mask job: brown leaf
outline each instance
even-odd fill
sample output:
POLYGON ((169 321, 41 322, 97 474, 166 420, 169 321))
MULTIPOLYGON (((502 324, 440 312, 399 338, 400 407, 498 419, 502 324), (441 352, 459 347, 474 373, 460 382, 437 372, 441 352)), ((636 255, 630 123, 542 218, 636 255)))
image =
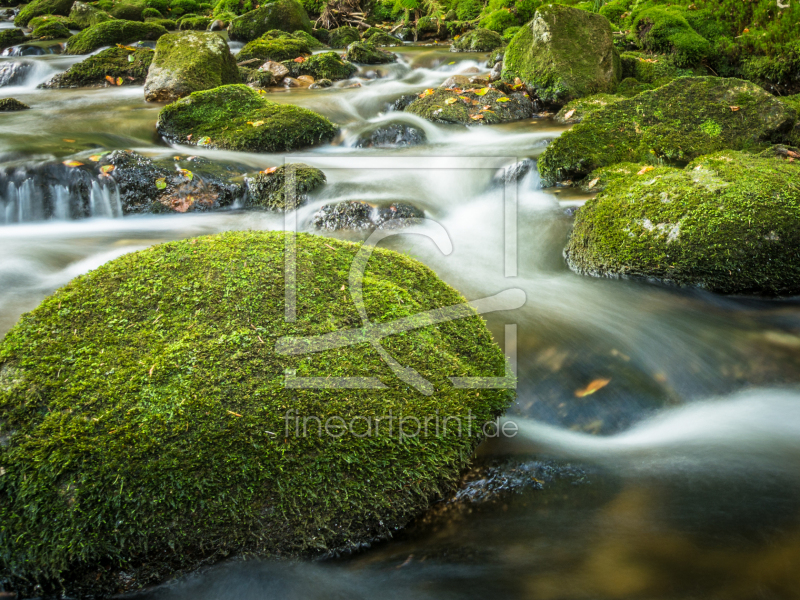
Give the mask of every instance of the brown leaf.
POLYGON ((564 115, 564 119, 567 120, 571 118, 576 111, 576 109, 571 109, 564 115))
POLYGON ((740 107, 738 106, 730 106, 731 111, 736 112, 740 110, 740 107))
POLYGON ((599 182, 599 178, 595 178, 588 183, 587 188, 587 189, 591 189, 592 188, 599 182))
POLYGON ((591 382, 588 386, 575 392, 575 397, 582 398, 587 396, 593 394, 606 386, 610 383, 611 379, 596 379, 591 382))

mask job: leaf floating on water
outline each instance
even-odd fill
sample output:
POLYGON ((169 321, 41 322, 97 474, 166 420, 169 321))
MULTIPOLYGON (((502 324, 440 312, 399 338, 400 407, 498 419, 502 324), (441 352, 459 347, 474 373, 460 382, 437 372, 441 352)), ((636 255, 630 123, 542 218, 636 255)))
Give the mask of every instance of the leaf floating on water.
POLYGON ((587 188, 587 189, 591 189, 592 188, 599 182, 599 178, 595 178, 588 183, 587 188))
POLYGON ((570 109, 564 116, 565 120, 567 120, 571 118, 574 114, 576 111, 576 109, 570 109))
POLYGON ((575 397, 582 398, 595 393, 596 392, 605 387, 610 383, 611 379, 598 379, 593 381, 585 388, 575 391, 575 397))
POLYGON ((157 189, 162 190, 166 188, 167 184, 165 178, 160 178, 155 180, 155 184, 157 188, 157 189))
POLYGON ((738 106, 730 106, 731 111, 736 112, 740 110, 740 107, 738 106))
POLYGON ((445 104, 450 105, 455 103, 456 101, 457 103, 457 98, 453 97, 445 100, 445 104))
POLYGON ((490 88, 485 87, 475 91, 475 94, 478 96, 483 96, 487 93, 489 92, 490 88))
POLYGON ((105 174, 109 174, 115 170, 115 166, 113 165, 105 165, 100 168, 101 173, 105 174))
POLYGON ((642 175, 654 169, 654 167, 652 166, 645 166, 637 172, 637 175, 642 175))
POLYGON ((210 137, 208 136, 204 136, 198 140, 198 145, 202 146, 209 145, 211 141, 210 137))
POLYGON ((77 167, 82 166, 85 164, 81 162, 76 160, 67 160, 62 163, 63 165, 70 167, 77 167))

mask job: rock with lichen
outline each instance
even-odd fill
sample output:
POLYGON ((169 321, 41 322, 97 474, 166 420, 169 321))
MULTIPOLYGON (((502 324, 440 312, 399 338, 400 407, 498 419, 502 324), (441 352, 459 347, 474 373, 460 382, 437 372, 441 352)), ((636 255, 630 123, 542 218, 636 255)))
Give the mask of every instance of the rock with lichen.
POLYGON ((302 163, 290 163, 285 165, 260 172, 254 176, 245 179, 248 192, 248 205, 273 211, 281 212, 294 209, 308 202, 308 194, 326 182, 326 177, 322 171, 302 163))

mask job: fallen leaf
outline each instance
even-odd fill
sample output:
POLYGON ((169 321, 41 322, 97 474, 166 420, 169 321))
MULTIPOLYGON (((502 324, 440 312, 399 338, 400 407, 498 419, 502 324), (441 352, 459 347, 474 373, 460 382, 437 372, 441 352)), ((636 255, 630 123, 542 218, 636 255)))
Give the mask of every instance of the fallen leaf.
POLYGON ((210 144, 211 140, 212 139, 208 136, 204 136, 198 140, 198 145, 203 146, 210 144))
POLYGON ((84 163, 81 162, 76 160, 67 160, 62 163, 63 165, 70 167, 76 167, 83 166, 84 163))
POLYGON ((740 107, 738 106, 730 106, 731 111, 735 112, 740 110, 740 107))
POLYGON ((102 155, 91 155, 89 158, 89 160, 93 162, 97 162, 101 159, 102 155))
POLYGON ((445 104, 450 105, 455 103, 456 101, 457 103, 457 98, 453 97, 454 98, 449 98, 445 100, 445 104))
POLYGON ((430 88, 425 90, 419 95, 419 98, 424 98, 434 93, 434 90, 430 88))
POLYGON ((186 169, 180 169, 180 173, 186 178, 190 181, 194 180, 193 179, 193 173, 190 171, 186 169))
POLYGON ((227 412, 232 415, 236 416, 237 417, 242 417, 242 415, 238 413, 228 410, 227 412))
POLYGON ((475 91, 475 94, 478 96, 483 96, 487 94, 490 89, 490 88, 485 87, 475 91))
POLYGON ((474 115, 470 115, 470 118, 474 120, 480 120, 484 118, 484 115, 482 114, 478 114, 474 115))
POLYGON ((483 108, 483 110, 491 110, 491 105, 484 105, 483 108))
POLYGON ((261 120, 257 120, 259 121, 251 122, 247 122, 254 127, 258 127, 262 125, 264 125, 265 121, 261 120))
POLYGON ((306 61, 307 59, 304 57, 301 56, 294 59, 293 58, 293 62, 300 63, 302 63, 306 61))
POLYGON ((469 102, 469 98, 465 96, 459 96, 460 99, 466 102, 469 102))
POLYGON ((743 31, 743 33, 748 33, 750 32, 749 28, 745 28, 743 31))
POLYGON ((189 134, 187 137, 187 141, 191 140, 193 136, 193 134, 189 134))
POLYGON ((262 172, 262 173, 267 174, 271 174, 277 171, 278 167, 271 167, 263 171, 262 172))
POLYGON ((789 157, 796 158, 800 158, 800 153, 795 152, 791 150, 787 150, 787 154, 789 157))
POLYGON ((117 77, 116 81, 116 85, 118 86, 122 86, 123 82, 123 80, 121 77, 117 77))
POLYGON ((587 189, 591 189, 592 188, 599 182, 599 178, 595 178, 588 183, 587 188, 587 189))
POLYGON ((645 166, 637 172, 637 175, 642 175, 654 169, 654 167, 652 166, 645 166))
POLYGON ((164 189, 168 186, 167 185, 165 178, 160 178, 155 180, 155 184, 158 190, 159 189, 164 189))
POLYGON ((472 100, 471 103, 473 106, 477 106, 481 103, 477 100, 472 100))
POLYGON ((511 99, 507 97, 502 97, 495 100, 498 102, 503 102, 501 103, 509 102, 511 99))
POLYGON ((571 118, 576 111, 576 109, 570 109, 564 116, 565 120, 567 120, 571 118))
POLYGON ((116 81, 115 80, 112 76, 108 75, 106 75, 105 78, 111 85, 116 85, 116 81))
POLYGON ((113 172, 115 170, 115 166, 113 165, 105 165, 100 168, 101 173, 106 174, 113 172))
POLYGON ((76 140, 72 139, 63 139, 64 142, 71 143, 75 143, 76 140))
POLYGON ((156 366, 155 364, 154 364, 149 371, 149 376, 152 376, 154 370, 156 366))
POLYGON ((593 381, 585 388, 575 391, 575 397, 582 398, 587 396, 593 394, 606 386, 610 383, 611 379, 598 379, 593 381))

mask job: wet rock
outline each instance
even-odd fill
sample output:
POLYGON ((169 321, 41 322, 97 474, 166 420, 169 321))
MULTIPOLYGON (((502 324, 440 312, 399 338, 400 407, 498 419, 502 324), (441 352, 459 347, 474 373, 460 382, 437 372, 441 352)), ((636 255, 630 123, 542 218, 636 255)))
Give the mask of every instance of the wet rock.
POLYGON ((276 81, 271 73, 267 71, 262 71, 259 69, 250 69, 240 66, 239 71, 242 76, 242 80, 249 86, 259 88, 267 88, 276 85, 276 81))
POLYGON ((518 182, 530 173, 536 169, 536 161, 530 158, 526 158, 507 167, 500 169, 493 179, 493 183, 498 184, 513 184, 518 182))
POLYGON ((309 83, 308 85, 298 79, 290 77, 286 77, 281 81, 281 85, 286 88, 291 88, 308 87, 309 83))
POLYGON ((362 34, 362 41, 369 42, 372 46, 379 47, 391 47, 402 46, 403 42, 397 38, 377 28, 370 28, 362 34))
POLYGON ((294 209, 306 203, 308 199, 308 194, 326 182, 326 177, 322 171, 302 163, 292 163, 260 172, 253 177, 245 179, 248 192, 248 206, 253 206, 273 211, 281 212, 294 209))
POLYGON ((157 125, 157 131, 169 141, 175 143, 200 145, 206 147, 255 152, 282 152, 316 145, 332 140, 337 131, 336 126, 324 117, 308 109, 291 105, 281 105, 266 99, 245 85, 229 85, 195 93, 163 108, 159 114, 157 125))
POLYGON ((39 25, 31 32, 31 37, 40 40, 51 40, 69 38, 72 34, 68 28, 62 23, 58 21, 49 21, 39 25))
POLYGON ((112 20, 99 23, 88 28, 73 36, 67 41, 66 54, 88 54, 104 46, 110 46, 142 40, 156 40, 168 33, 165 28, 157 24, 118 20, 112 20))
POLYGON ((215 32, 224 30, 228 26, 223 20, 217 19, 212 21, 211 25, 209 27, 209 31, 215 32))
POLYGON ((28 61, 19 61, 17 62, 0 62, 0 87, 9 86, 21 85, 35 64, 28 61))
POLYGON ((222 85, 241 82, 235 59, 231 53, 226 42, 216 33, 188 31, 184 32, 168 34, 158 40, 154 57, 149 69, 144 88, 145 101, 154 102, 172 102, 193 92, 215 88, 222 85))
POLYGON ((492 68, 489 77, 489 82, 494 82, 500 80, 502 76, 502 69, 503 65, 502 61, 498 61, 492 68))
POLYGON ((387 111, 403 111, 413 102, 418 98, 418 94, 405 94, 396 100, 387 107, 387 111))
POLYGON ((384 203, 374 205, 360 201, 346 201, 341 203, 323 205, 312 218, 312 224, 315 229, 326 231, 380 229, 408 226, 401 220, 408 219, 424 219, 424 212, 414 206, 400 202, 384 203))
POLYGON ((112 85, 143 85, 154 54, 151 49, 139 49, 135 50, 119 47, 112 47, 71 66, 66 72, 57 75, 39 86, 45 88, 63 88, 92 87, 112 85), (109 76, 113 82, 108 81, 109 76))
POLYGON ((316 54, 302 62, 286 61, 282 63, 290 72, 291 76, 296 78, 302 75, 308 75, 314 78, 314 80, 323 79, 328 79, 333 81, 347 79, 351 77, 357 70, 356 66, 349 62, 343 61, 339 54, 335 52, 325 52, 316 54))
POLYGON ((3 50, 9 47, 18 45, 24 43, 27 39, 27 37, 22 29, 16 28, 11 29, 0 29, 0 50, 3 50))
POLYGON ((383 64, 397 61, 397 56, 391 53, 385 52, 366 42, 353 42, 347 48, 345 59, 353 63, 368 64, 383 64))
POLYGON ((390 123, 380 125, 361 134, 355 144, 355 147, 364 148, 392 148, 417 145, 422 144, 426 142, 426 135, 423 129, 403 123, 390 123))
POLYGON ((478 28, 463 35, 451 45, 451 52, 489 52, 505 46, 505 42, 499 33, 485 29, 478 28))
POLYGON ((467 88, 471 87, 470 82, 470 77, 466 75, 458 74, 457 75, 453 75, 446 79, 439 87, 445 89, 462 88, 467 88))
POLYGON ((31 108, 29 106, 14 98, 5 98, 0 100, 0 112, 5 112, 26 110, 31 108))
POLYGON ((531 22, 523 27, 510 43, 505 54, 503 70, 503 80, 512 81, 517 77, 544 102, 556 106, 561 106, 573 99, 594 93, 611 93, 621 78, 621 65, 619 56, 613 45, 613 37, 610 22, 601 15, 563 5, 552 4, 540 7, 531 22))
POLYGON ((239 63, 256 58, 262 61, 283 61, 311 55, 311 50, 306 41, 296 39, 290 34, 275 30, 266 33, 262 36, 246 44, 238 54, 236 59, 239 63))
POLYGON ((439 88, 430 92, 424 92, 404 110, 434 122, 469 125, 482 124, 493 124, 529 118, 534 114, 534 105, 525 92, 514 92, 508 95, 494 88, 487 88, 458 91, 439 88))
POLYGON ((490 83, 486 77, 482 76, 473 76, 469 78, 469 83, 473 86, 478 86, 482 87, 486 86, 490 83))
POLYGON ((275 0, 232 20, 228 28, 229 38, 234 41, 249 42, 272 30, 280 30, 289 33, 300 30, 311 34, 312 28, 307 13, 301 4, 295 0, 275 0))
POLYGON ((310 87, 310 89, 322 89, 331 87, 334 83, 328 79, 322 79, 314 82, 310 87))
POLYGON ((271 73, 275 81, 279 81, 290 74, 289 69, 280 63, 273 61, 267 61, 258 69, 263 72, 267 72, 271 73))

